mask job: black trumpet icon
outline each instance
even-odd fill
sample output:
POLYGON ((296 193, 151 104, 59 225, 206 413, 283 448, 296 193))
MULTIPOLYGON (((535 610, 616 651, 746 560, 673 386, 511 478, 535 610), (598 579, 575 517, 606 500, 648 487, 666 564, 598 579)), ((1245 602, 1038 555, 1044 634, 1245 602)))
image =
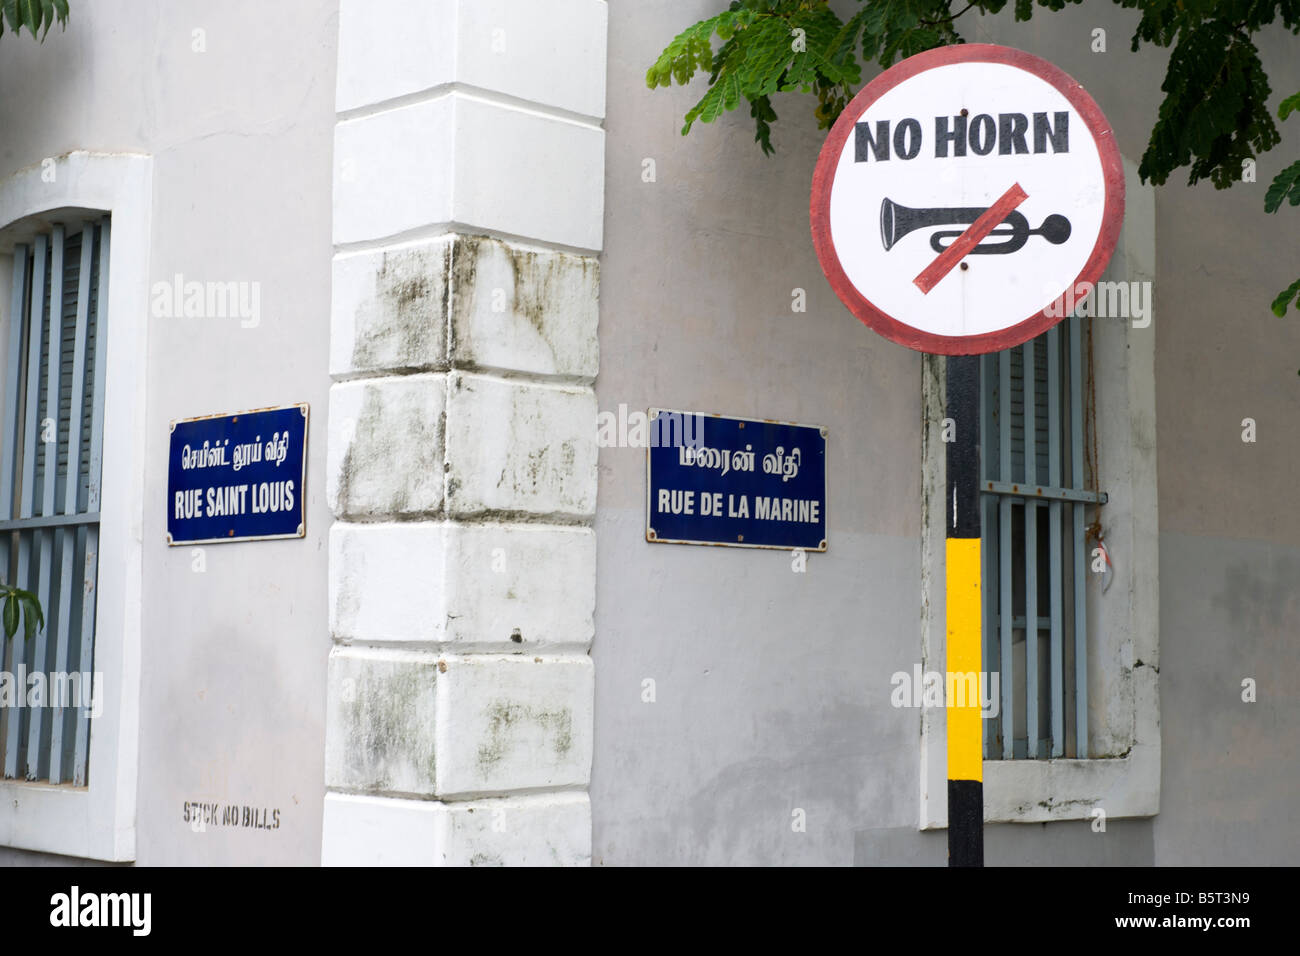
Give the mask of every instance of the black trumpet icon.
MULTIPOLYGON (((939 226, 972 224, 987 211, 987 207, 909 208, 884 198, 881 205, 881 230, 883 246, 888 252, 899 239, 916 229, 939 226)), ((1027 243, 1030 236, 1039 235, 1052 244, 1063 244, 1071 235, 1071 224, 1067 218, 1058 214, 1048 215, 1037 229, 1030 229, 1026 216, 1013 209, 984 240, 970 250, 970 254, 1006 254, 1018 251, 1027 243)), ((931 235, 930 244, 935 253, 942 252, 964 229, 937 231, 931 235)))

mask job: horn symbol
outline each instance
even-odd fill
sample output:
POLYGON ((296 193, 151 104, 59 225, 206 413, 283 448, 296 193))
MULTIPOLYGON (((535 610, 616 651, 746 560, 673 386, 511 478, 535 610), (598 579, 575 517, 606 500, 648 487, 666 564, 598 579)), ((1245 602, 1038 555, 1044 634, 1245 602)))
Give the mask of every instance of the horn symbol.
MULTIPOLYGON (((938 226, 971 224, 987 211, 987 207, 909 208, 884 198, 880 207, 882 244, 887 252, 904 236, 917 229, 938 226)), ((1013 209, 982 242, 970 250, 970 254, 1004 254, 1018 251, 1026 244, 1030 236, 1039 235, 1051 244, 1058 245, 1067 241, 1071 233, 1071 224, 1067 218, 1058 214, 1048 215, 1037 229, 1031 229, 1025 215, 1013 209)), ((936 252, 941 252, 965 230, 939 230, 931 235, 930 246, 936 252)))

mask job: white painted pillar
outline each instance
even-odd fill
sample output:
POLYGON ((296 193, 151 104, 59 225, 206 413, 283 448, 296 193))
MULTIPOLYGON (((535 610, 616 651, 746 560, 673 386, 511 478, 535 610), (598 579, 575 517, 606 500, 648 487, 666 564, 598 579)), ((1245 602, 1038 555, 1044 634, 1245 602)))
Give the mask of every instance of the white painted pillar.
POLYGON ((330 534, 330 651, 323 864, 588 864, 591 845, 589 787, 595 686, 590 651, 595 594, 596 409, 598 265, 603 213, 606 4, 603 0, 341 0, 334 187, 334 258, 327 494, 336 519, 330 534))

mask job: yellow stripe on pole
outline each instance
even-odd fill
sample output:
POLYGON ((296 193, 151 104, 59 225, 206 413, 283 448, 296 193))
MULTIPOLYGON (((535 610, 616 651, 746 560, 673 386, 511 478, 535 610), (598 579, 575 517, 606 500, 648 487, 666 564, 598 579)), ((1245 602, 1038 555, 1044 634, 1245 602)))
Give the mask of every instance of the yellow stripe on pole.
POLYGON ((981 584, 980 537, 970 538, 948 538, 946 544, 947 628, 947 678, 945 689, 947 716, 948 777, 952 780, 982 781, 982 730, 979 691, 982 661, 981 638, 981 584))

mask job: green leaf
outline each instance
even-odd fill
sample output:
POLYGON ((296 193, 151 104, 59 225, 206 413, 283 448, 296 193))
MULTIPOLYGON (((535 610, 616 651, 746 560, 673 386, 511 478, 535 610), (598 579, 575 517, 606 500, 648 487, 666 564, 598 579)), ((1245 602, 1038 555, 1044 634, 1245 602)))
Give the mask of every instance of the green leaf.
POLYGON ((1300 91, 1281 101, 1278 113, 1280 120, 1285 120, 1291 112, 1300 110, 1300 91))
POLYGON ((1300 310, 1300 288, 1300 279, 1298 279, 1277 295, 1271 306, 1273 313, 1279 317, 1284 317, 1287 307, 1293 299, 1297 299, 1296 308, 1300 310))
POLYGON ((681 85, 687 84, 699 69, 709 69, 712 58, 711 37, 715 31, 731 31, 738 17, 732 10, 694 24, 674 38, 647 72, 646 79, 647 86, 652 89, 661 86, 669 86, 675 81, 681 85))
POLYGON ((851 50, 846 51, 839 47, 842 24, 833 12, 825 8, 818 10, 797 11, 790 19, 791 28, 804 31, 804 50, 798 51, 790 50, 788 73, 781 85, 782 89, 810 92, 830 86, 859 83, 860 70, 851 50))
POLYGON ((13 590, 23 604, 24 610, 24 617, 28 624, 28 638, 32 635, 34 626, 44 627, 44 619, 39 599, 34 593, 22 589, 14 588, 13 590), (35 626, 30 622, 35 619, 35 626))
POLYGON ((5 20, 8 22, 12 32, 16 34, 20 31, 22 25, 18 5, 18 0, 3 0, 3 12, 5 20))
POLYGON ((18 0, 20 9, 23 13, 25 23, 34 38, 38 38, 38 32, 42 17, 40 0, 18 0))
POLYGON ((1292 206, 1300 205, 1300 160, 1298 160, 1279 173, 1274 179, 1266 193, 1265 202, 1265 211, 1269 213, 1275 212, 1282 204, 1284 200, 1288 200, 1292 206))
POLYGON ((777 92, 779 81, 794 53, 792 32, 784 18, 770 17, 758 22, 746 31, 743 57, 740 61, 736 78, 740 88, 759 96, 766 96, 777 92))
POLYGON ((893 0, 880 0, 880 2, 874 2, 868 5, 866 17, 863 24, 864 32, 871 37, 878 38, 886 31, 891 11, 893 0))
MULTIPOLYGON (((765 153, 771 151, 771 122, 755 104, 779 91, 815 95, 818 128, 829 128, 861 82, 861 64, 872 61, 886 69, 899 59, 941 46, 966 42, 957 28, 964 24, 974 27, 977 17, 1002 11, 1024 21, 1040 10, 1060 11, 1083 0, 974 0, 967 4, 938 0, 710 0, 728 9, 679 33, 645 74, 650 88, 691 82, 702 70, 708 77, 710 89, 686 116, 684 133, 698 120, 709 122, 744 99, 750 103, 758 143, 765 153), (801 32, 806 44, 796 50, 790 41, 801 32), (833 7, 846 10, 843 23, 833 7), (715 50, 714 36, 723 43, 715 50)), ((1141 15, 1131 43, 1135 52, 1143 42, 1170 49, 1162 90, 1164 96, 1138 171, 1144 180, 1162 185, 1173 171, 1187 166, 1189 184, 1208 178, 1220 189, 1242 180, 1244 160, 1255 159, 1281 142, 1269 102, 1273 95, 1253 37, 1274 23, 1300 34, 1300 0, 1257 3, 1251 0, 1115 0, 1116 5, 1141 15)), ((1277 114, 1283 118, 1300 109, 1300 92, 1282 101, 1277 114)))
POLYGON ((688 134, 696 118, 706 123, 712 122, 725 111, 733 109, 738 105, 740 97, 740 80, 732 70, 722 74, 697 105, 686 114, 683 135, 688 134))
MULTIPOLYGON (((1241 179, 1244 160, 1266 152, 1281 140, 1266 104, 1271 92, 1256 46, 1227 19, 1208 19, 1185 23, 1171 52, 1162 89, 1166 95, 1138 170, 1141 177, 1158 185, 1164 183, 1173 169, 1189 166, 1188 185, 1209 177, 1217 188, 1224 188, 1241 179)), ((1164 27, 1154 23, 1151 28, 1159 33, 1164 27)))
POLYGON ((17 629, 19 609, 17 596, 12 592, 6 597, 3 609, 3 624, 5 632, 7 638, 12 638, 17 629))
POLYGON ((757 97, 750 99, 751 117, 755 119, 756 129, 755 141, 759 143, 761 149, 765 155, 771 155, 775 152, 770 140, 771 132, 771 122, 776 120, 777 116, 768 97, 757 97))
POLYGON ((851 59, 863 29, 863 25, 870 8, 859 11, 843 23, 829 49, 828 54, 832 59, 838 62, 851 59))
POLYGON ((3 35, 6 23, 15 35, 25 26, 34 38, 43 41, 56 19, 66 27, 69 10, 68 0, 0 0, 0 35, 3 35))

